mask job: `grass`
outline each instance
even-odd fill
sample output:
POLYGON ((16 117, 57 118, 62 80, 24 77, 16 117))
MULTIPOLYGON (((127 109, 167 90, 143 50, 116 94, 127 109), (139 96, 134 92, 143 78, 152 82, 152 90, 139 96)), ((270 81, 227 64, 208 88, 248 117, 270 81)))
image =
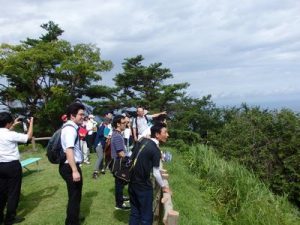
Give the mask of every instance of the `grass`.
POLYGON ((227 162, 217 156, 210 148, 199 146, 190 147, 188 151, 184 153, 185 161, 198 182, 197 186, 201 191, 205 199, 210 199, 210 206, 213 206, 214 215, 218 215, 218 220, 221 224, 236 225, 291 225, 300 224, 300 216, 299 211, 288 202, 287 198, 273 195, 264 184, 257 179, 253 174, 237 163, 233 162, 227 162))
MULTIPOLYGON (((21 224, 36 225, 44 225, 48 224, 55 225, 64 224, 65 215, 67 200, 67 192, 65 183, 59 174, 57 165, 50 164, 47 160, 45 154, 40 152, 41 153, 22 153, 22 157, 23 159, 34 156, 41 156, 43 159, 39 162, 40 172, 36 172, 36 167, 33 163, 28 167, 33 171, 31 172, 24 171, 22 187, 22 192, 20 202, 18 209, 18 215, 26 217, 26 220, 21 224)), ((92 179, 93 164, 95 161, 95 154, 92 154, 92 165, 82 165, 83 177, 84 181, 81 206, 81 214, 86 217, 84 224, 94 225, 99 224, 111 225, 124 224, 128 224, 129 212, 117 211, 114 208, 114 185, 113 178, 110 173, 107 173, 96 180, 92 179)))
MULTIPOLYGON (((216 156, 213 151, 203 146, 190 147, 186 153, 180 153, 174 150, 172 162, 165 164, 170 176, 169 181, 173 194, 173 199, 174 210, 179 211, 180 224, 187 225, 283 225, 300 225, 299 211, 290 205, 286 198, 274 196, 256 177, 244 168, 235 163, 225 161, 216 156)), ((22 152, 22 158, 26 158, 39 155, 43 158, 40 162, 40 172, 35 171, 36 167, 33 163, 29 168, 34 172, 24 172, 22 188, 22 194, 18 210, 18 214, 27 218, 22 224, 35 225, 40 224, 44 225, 48 224, 55 225, 64 224, 67 196, 67 192, 65 184, 58 172, 58 166, 50 164, 47 160, 43 151, 37 152, 22 152)), ((86 217, 84 224, 95 225, 101 224, 106 225, 117 225, 128 224, 129 212, 118 211, 114 210, 114 186, 113 177, 108 173, 96 180, 91 178, 96 155, 92 154, 92 165, 83 165, 82 169, 84 182, 81 209, 82 214, 86 217)))

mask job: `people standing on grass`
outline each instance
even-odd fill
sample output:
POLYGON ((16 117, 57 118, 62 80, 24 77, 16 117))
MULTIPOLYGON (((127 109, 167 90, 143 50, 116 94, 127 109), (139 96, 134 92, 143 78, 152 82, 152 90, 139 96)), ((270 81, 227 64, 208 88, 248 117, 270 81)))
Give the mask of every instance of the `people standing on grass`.
POLYGON ((153 212, 152 208, 153 198, 153 188, 150 176, 151 172, 153 172, 153 175, 158 184, 161 186, 163 192, 170 192, 169 188, 165 185, 161 176, 159 168, 160 164, 161 154, 159 147, 159 142, 166 142, 168 138, 168 132, 165 124, 161 123, 155 123, 151 128, 151 139, 145 138, 140 142, 146 146, 139 152, 133 152, 133 154, 137 154, 136 162, 132 172, 132 176, 129 185, 128 190, 130 198, 130 203, 131 211, 130 216, 129 225, 137 225, 141 224, 148 225, 152 225, 153 219, 153 212))
POLYGON ((20 162, 20 156, 18 148, 18 143, 26 143, 32 138, 33 132, 33 118, 30 118, 29 123, 29 127, 27 131, 27 134, 19 133, 12 131, 16 125, 21 123, 18 118, 14 120, 11 114, 7 112, 1 112, 0 115, 0 224, 10 225, 16 223, 22 222, 26 218, 17 217, 16 212, 18 205, 20 196, 22 179, 22 168, 20 162), (4 217, 4 210, 6 206, 6 214, 4 217))
POLYGON ((64 125, 61 132, 61 144, 63 149, 66 154, 66 161, 59 165, 59 172, 62 177, 65 181, 67 186, 68 196, 68 202, 67 206, 65 224, 68 225, 80 225, 80 205, 82 193, 83 179, 81 170, 80 165, 83 161, 83 155, 80 146, 78 131, 79 126, 83 123, 83 121, 85 114, 85 107, 80 103, 73 103, 68 106, 66 114, 67 114, 68 120, 64 125))
MULTIPOLYGON (((125 156, 126 148, 122 134, 126 127, 126 124, 125 117, 121 115, 116 115, 113 119, 112 123, 113 131, 111 139, 111 156, 113 160, 117 158, 124 158, 125 156)), ((120 210, 128 210, 131 208, 127 206, 126 205, 124 201, 128 199, 124 199, 123 192, 124 186, 126 185, 122 179, 118 178, 115 175, 115 209, 120 210)))

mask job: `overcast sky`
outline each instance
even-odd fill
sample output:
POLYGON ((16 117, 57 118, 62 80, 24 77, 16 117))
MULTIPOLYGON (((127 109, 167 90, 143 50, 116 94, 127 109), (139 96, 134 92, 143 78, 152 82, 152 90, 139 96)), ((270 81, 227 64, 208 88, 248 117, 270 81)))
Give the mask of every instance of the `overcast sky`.
POLYGON ((65 31, 62 38, 73 43, 92 43, 101 49, 102 58, 112 60, 114 68, 111 72, 103 74, 103 84, 113 85, 112 78, 117 72, 121 72, 121 64, 125 58, 134 57, 141 53, 145 59, 145 65, 156 62, 162 62, 164 67, 169 68, 174 76, 173 82, 187 82, 191 84, 188 90, 189 95, 196 97, 211 94, 215 102, 221 105, 242 103, 259 104, 265 107, 287 107, 300 111, 300 0, 294 0, 208 0, 147 0, 36 0, 0 0, 0 43, 7 43, 16 44, 27 37, 38 38, 43 32, 40 25, 51 20, 58 24, 65 31))

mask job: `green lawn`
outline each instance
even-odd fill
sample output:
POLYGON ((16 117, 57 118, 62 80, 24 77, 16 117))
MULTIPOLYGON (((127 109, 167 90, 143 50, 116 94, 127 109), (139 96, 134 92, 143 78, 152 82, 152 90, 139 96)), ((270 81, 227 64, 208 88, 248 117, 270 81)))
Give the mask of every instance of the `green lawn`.
MULTIPOLYGON (((42 159, 39 164, 40 172, 36 172, 36 164, 31 164, 28 168, 33 171, 31 172, 24 170, 21 197, 18 211, 18 215, 25 217, 27 219, 21 224, 35 225, 58 224, 64 224, 65 214, 67 199, 67 192, 65 182, 60 176, 58 170, 58 166, 51 164, 48 162, 44 153, 22 153, 22 159, 33 156, 40 156, 42 159)), ((97 156, 93 153, 92 156, 91 165, 83 165, 82 168, 84 181, 81 206, 82 215, 86 217, 84 224, 95 225, 99 224, 107 225, 128 224, 129 212, 117 211, 114 208, 114 184, 112 175, 109 173, 104 174, 96 180, 92 178, 93 165, 97 156)))

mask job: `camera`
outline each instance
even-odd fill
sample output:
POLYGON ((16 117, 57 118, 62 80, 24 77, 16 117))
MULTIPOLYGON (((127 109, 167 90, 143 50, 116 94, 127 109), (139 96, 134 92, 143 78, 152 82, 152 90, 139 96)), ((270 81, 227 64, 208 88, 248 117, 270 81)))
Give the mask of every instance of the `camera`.
POLYGON ((17 117, 19 118, 16 120, 22 123, 23 130, 25 134, 28 130, 28 128, 29 118, 26 116, 21 115, 17 117))
POLYGON ((17 120, 20 122, 24 123, 28 123, 28 118, 22 115, 20 116, 19 116, 17 120))

